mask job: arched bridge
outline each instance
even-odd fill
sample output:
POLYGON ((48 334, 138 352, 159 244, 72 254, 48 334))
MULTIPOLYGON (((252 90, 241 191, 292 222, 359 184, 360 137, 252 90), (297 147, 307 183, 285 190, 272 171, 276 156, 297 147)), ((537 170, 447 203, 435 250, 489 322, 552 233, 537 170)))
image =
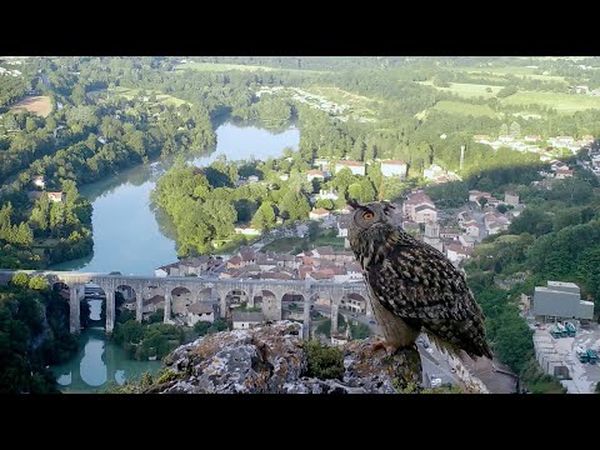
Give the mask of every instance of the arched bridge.
POLYGON ((343 301, 351 297, 363 299, 366 307, 365 314, 371 315, 370 305, 367 300, 367 289, 363 281, 340 283, 329 282, 293 280, 222 279, 196 277, 156 277, 134 276, 68 271, 22 271, 0 270, 0 283, 7 284, 15 273, 24 272, 31 276, 38 275, 45 277, 52 286, 61 283, 69 287, 70 319, 70 331, 77 334, 80 329, 80 301, 84 297, 86 284, 97 285, 106 295, 106 330, 109 334, 114 330, 116 308, 115 303, 115 292, 124 290, 135 294, 136 308, 136 320, 141 321, 144 307, 144 293, 150 289, 164 295, 164 323, 171 323, 174 296, 178 297, 177 292, 186 292, 189 303, 204 303, 217 304, 221 315, 225 316, 230 303, 243 301, 251 308, 260 308, 266 320, 281 320, 283 315, 283 305, 287 298, 302 298, 303 305, 302 318, 306 335, 310 329, 310 310, 314 301, 324 301, 331 306, 332 332, 336 332, 339 308, 343 301))

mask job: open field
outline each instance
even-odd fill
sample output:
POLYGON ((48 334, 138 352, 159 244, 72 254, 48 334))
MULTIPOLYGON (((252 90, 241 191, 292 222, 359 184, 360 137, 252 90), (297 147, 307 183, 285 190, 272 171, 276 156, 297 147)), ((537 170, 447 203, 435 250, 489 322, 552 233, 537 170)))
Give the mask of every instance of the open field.
POLYGON ((238 64, 216 63, 192 62, 185 62, 187 63, 180 64, 176 67, 176 71, 192 70, 210 72, 220 72, 237 70, 238 71, 246 71, 250 72, 259 71, 265 71, 269 72, 274 71, 280 71, 304 73, 325 73, 324 71, 308 70, 292 69, 278 68, 265 66, 238 64))
POLYGON ((276 69, 264 66, 258 66, 238 64, 212 63, 185 62, 187 63, 179 64, 175 69, 179 71, 183 70, 210 71, 216 71, 216 72, 233 70, 248 71, 259 71, 257 70, 272 71, 276 69))
POLYGON ((344 250, 344 238, 339 238, 335 235, 322 234, 312 241, 313 245, 318 246, 331 246, 336 249, 340 250, 344 250))
POLYGON ((511 75, 523 78, 535 79, 534 80, 559 82, 566 84, 564 77, 560 76, 538 74, 534 73, 537 69, 531 67, 521 66, 489 66, 480 68, 468 67, 455 67, 450 70, 466 73, 475 77, 487 79, 491 82, 499 83, 506 83, 506 76, 511 75))
POLYGON ((477 97, 492 98, 502 89, 502 86, 477 84, 461 83, 450 83, 450 87, 442 87, 434 86, 431 81, 426 81, 419 84, 430 86, 442 91, 458 95, 465 98, 479 98, 477 97), (492 92, 487 92, 489 88, 492 92))
POLYGON ((480 76, 491 75, 502 76, 511 75, 523 78, 529 78, 542 81, 549 81, 565 83, 566 84, 564 77, 560 76, 538 74, 534 73, 537 69, 520 66, 513 66, 495 67, 495 66, 472 70, 467 70, 468 74, 480 76))
POLYGON ((371 108, 376 108, 380 101, 353 93, 331 86, 312 86, 306 90, 310 93, 318 95, 326 98, 329 100, 341 105, 345 105, 349 107, 348 113, 355 114, 362 116, 375 116, 375 110, 371 108))
POLYGON ((11 107, 11 111, 26 110, 36 115, 44 118, 48 116, 52 110, 52 104, 49 96, 31 96, 25 98, 17 103, 11 107))
POLYGON ((459 114, 477 116, 482 116, 495 117, 497 114, 490 106, 466 103, 455 101, 440 101, 431 109, 453 114, 459 114))
POLYGON ((270 251, 275 252, 287 253, 291 251, 303 242, 303 238, 290 237, 278 239, 264 246, 261 251, 266 252, 270 251))
POLYGON ((555 109, 558 113, 569 114, 588 109, 600 109, 600 97, 596 97, 574 94, 566 94, 550 92, 530 91, 522 91, 514 94, 501 100, 502 105, 528 105, 535 104, 555 109))
MULTIPOLYGON (((306 238, 292 237, 287 237, 273 241, 262 248, 264 252, 270 251, 277 252, 286 253, 290 252, 308 240, 306 238)), ((331 246, 339 250, 344 250, 344 238, 338 238, 335 234, 323 233, 308 242, 315 246, 331 246)))
MULTIPOLYGON (((155 94, 158 102, 167 105, 179 106, 183 104, 190 103, 186 101, 169 95, 160 93, 160 91, 151 91, 147 90, 149 95, 155 94)), ((113 93, 124 97, 130 100, 139 95, 141 90, 139 89, 122 87, 118 87, 109 89, 108 92, 113 93)))

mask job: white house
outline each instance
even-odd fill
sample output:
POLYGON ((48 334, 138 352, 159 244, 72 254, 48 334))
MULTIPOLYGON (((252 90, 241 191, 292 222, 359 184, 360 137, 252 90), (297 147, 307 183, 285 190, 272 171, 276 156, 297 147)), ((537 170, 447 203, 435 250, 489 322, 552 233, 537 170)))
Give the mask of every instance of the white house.
POLYGON ((453 263, 458 265, 462 261, 470 256, 471 250, 468 248, 456 243, 451 243, 446 245, 446 254, 449 260, 453 263))
POLYGON ((510 205, 515 206, 519 205, 519 195, 513 192, 509 191, 508 191, 506 192, 505 193, 505 198, 504 200, 506 204, 510 205))
POLYGON ((555 173, 555 178, 558 179, 563 179, 567 178, 572 177, 574 172, 573 170, 568 168, 569 167, 562 167, 558 169, 557 169, 555 173))
POLYGON ((178 262, 159 267, 154 271, 156 277, 178 276, 179 275, 178 266, 178 262), (175 269, 177 273, 173 273, 175 269))
POLYGON ((364 314, 366 311, 366 300, 359 298, 355 298, 343 297, 340 303, 340 308, 348 310, 357 313, 364 314))
POLYGON ((538 142, 542 140, 541 136, 539 135, 529 135, 524 137, 524 141, 527 142, 538 142))
POLYGON ((425 169, 424 170, 423 177, 429 180, 434 180, 441 176, 445 174, 445 170, 443 168, 436 164, 432 164, 429 168, 425 169))
POLYGON ((404 161, 398 160, 387 160, 381 162, 381 172, 383 176, 388 177, 392 177, 396 176, 401 178, 405 178, 407 174, 407 165, 404 161))
POLYGON ((463 226, 465 229, 467 235, 471 237, 478 238, 480 234, 480 229, 478 223, 474 220, 470 220, 466 222, 464 222, 463 226))
POLYGON ((260 231, 254 228, 250 227, 236 227, 235 230, 236 233, 245 235, 252 236, 260 235, 260 231))
POLYGON ((42 189, 44 189, 46 184, 45 185, 45 181, 44 176, 40 175, 36 176, 34 176, 32 180, 33 185, 42 189))
MULTIPOLYGON (((427 206, 431 210, 435 211, 435 206, 433 202, 430 197, 423 192, 424 191, 419 190, 411 193, 406 200, 403 205, 403 213, 406 219, 417 223, 417 208, 424 206, 427 206)), ((435 219, 430 220, 437 221, 437 212, 435 219)), ((419 223, 425 223, 428 221, 426 220, 419 223)), ((423 211, 423 208, 420 209, 423 211)))
POLYGON ((312 220, 321 220, 326 218, 330 216, 331 213, 327 210, 323 208, 316 208, 318 209, 313 209, 309 214, 309 218, 312 220))
POLYGON ((429 205, 423 204, 415 207, 414 221, 418 223, 437 222, 437 210, 429 205))
POLYGON ((188 307, 188 314, 187 318, 188 326, 194 326, 197 322, 201 321, 210 322, 214 322, 214 310, 212 306, 208 304, 200 302, 197 302, 188 307))
POLYGON ((64 198, 64 194, 62 191, 58 191, 52 192, 48 191, 47 194, 50 201, 57 203, 63 202, 64 198))
POLYGON ((307 179, 310 183, 311 182, 315 179, 324 180, 325 178, 325 172, 319 170, 313 169, 314 170, 309 170, 306 174, 307 179))
POLYGON ((474 248, 476 241, 476 239, 470 236, 464 234, 459 236, 459 243, 464 247, 470 248, 474 248))
POLYGON ((320 190, 319 194, 315 195, 315 200, 324 200, 326 199, 336 201, 339 199, 339 195, 334 191, 328 191, 320 190))
POLYGON ((252 328, 261 324, 264 322, 264 317, 263 313, 259 312, 251 312, 239 311, 233 310, 232 315, 233 329, 247 329, 252 328))
POLYGON ((329 165, 329 161, 325 159, 315 159, 312 166, 320 168, 322 170, 323 170, 329 165))
POLYGON ((484 223, 489 234, 496 234, 504 230, 508 229, 509 224, 509 220, 505 217, 501 215, 494 213, 490 212, 485 214, 484 219, 484 223))
POLYGON ((344 168, 348 168, 354 175, 358 175, 365 176, 365 164, 361 162, 348 160, 343 160, 336 163, 335 169, 336 173, 337 173, 344 168))

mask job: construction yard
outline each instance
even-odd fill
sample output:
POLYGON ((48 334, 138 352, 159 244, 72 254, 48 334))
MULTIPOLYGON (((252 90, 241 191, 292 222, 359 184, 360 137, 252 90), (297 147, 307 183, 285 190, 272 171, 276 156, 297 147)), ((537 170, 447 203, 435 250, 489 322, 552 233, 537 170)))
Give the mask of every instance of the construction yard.
POLYGON ((545 372, 562 378, 561 383, 567 389, 568 393, 590 393, 595 392, 597 383, 600 382, 600 364, 596 362, 582 362, 580 355, 582 351, 592 350, 598 352, 600 348, 600 327, 596 323, 583 328, 576 323, 577 330, 574 337, 553 337, 551 332, 555 325, 551 323, 536 325, 533 338, 536 352, 536 358, 545 372), (567 374, 565 368, 569 370, 567 374))

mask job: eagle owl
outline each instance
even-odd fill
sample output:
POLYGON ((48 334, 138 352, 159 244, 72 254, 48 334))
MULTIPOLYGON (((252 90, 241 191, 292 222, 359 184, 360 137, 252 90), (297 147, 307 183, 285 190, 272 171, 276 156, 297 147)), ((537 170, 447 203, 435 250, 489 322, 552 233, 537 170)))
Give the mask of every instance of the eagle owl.
POLYGON ((426 243, 421 242, 391 223, 390 213, 394 206, 386 202, 377 202, 364 205, 349 201, 354 210, 352 220, 348 230, 348 236, 351 247, 362 268, 370 293, 373 312, 384 333, 386 346, 398 349, 413 346, 420 332, 424 331, 439 346, 461 358, 461 350, 473 357, 493 357, 485 338, 483 314, 467 285, 464 277, 441 252, 426 243))

